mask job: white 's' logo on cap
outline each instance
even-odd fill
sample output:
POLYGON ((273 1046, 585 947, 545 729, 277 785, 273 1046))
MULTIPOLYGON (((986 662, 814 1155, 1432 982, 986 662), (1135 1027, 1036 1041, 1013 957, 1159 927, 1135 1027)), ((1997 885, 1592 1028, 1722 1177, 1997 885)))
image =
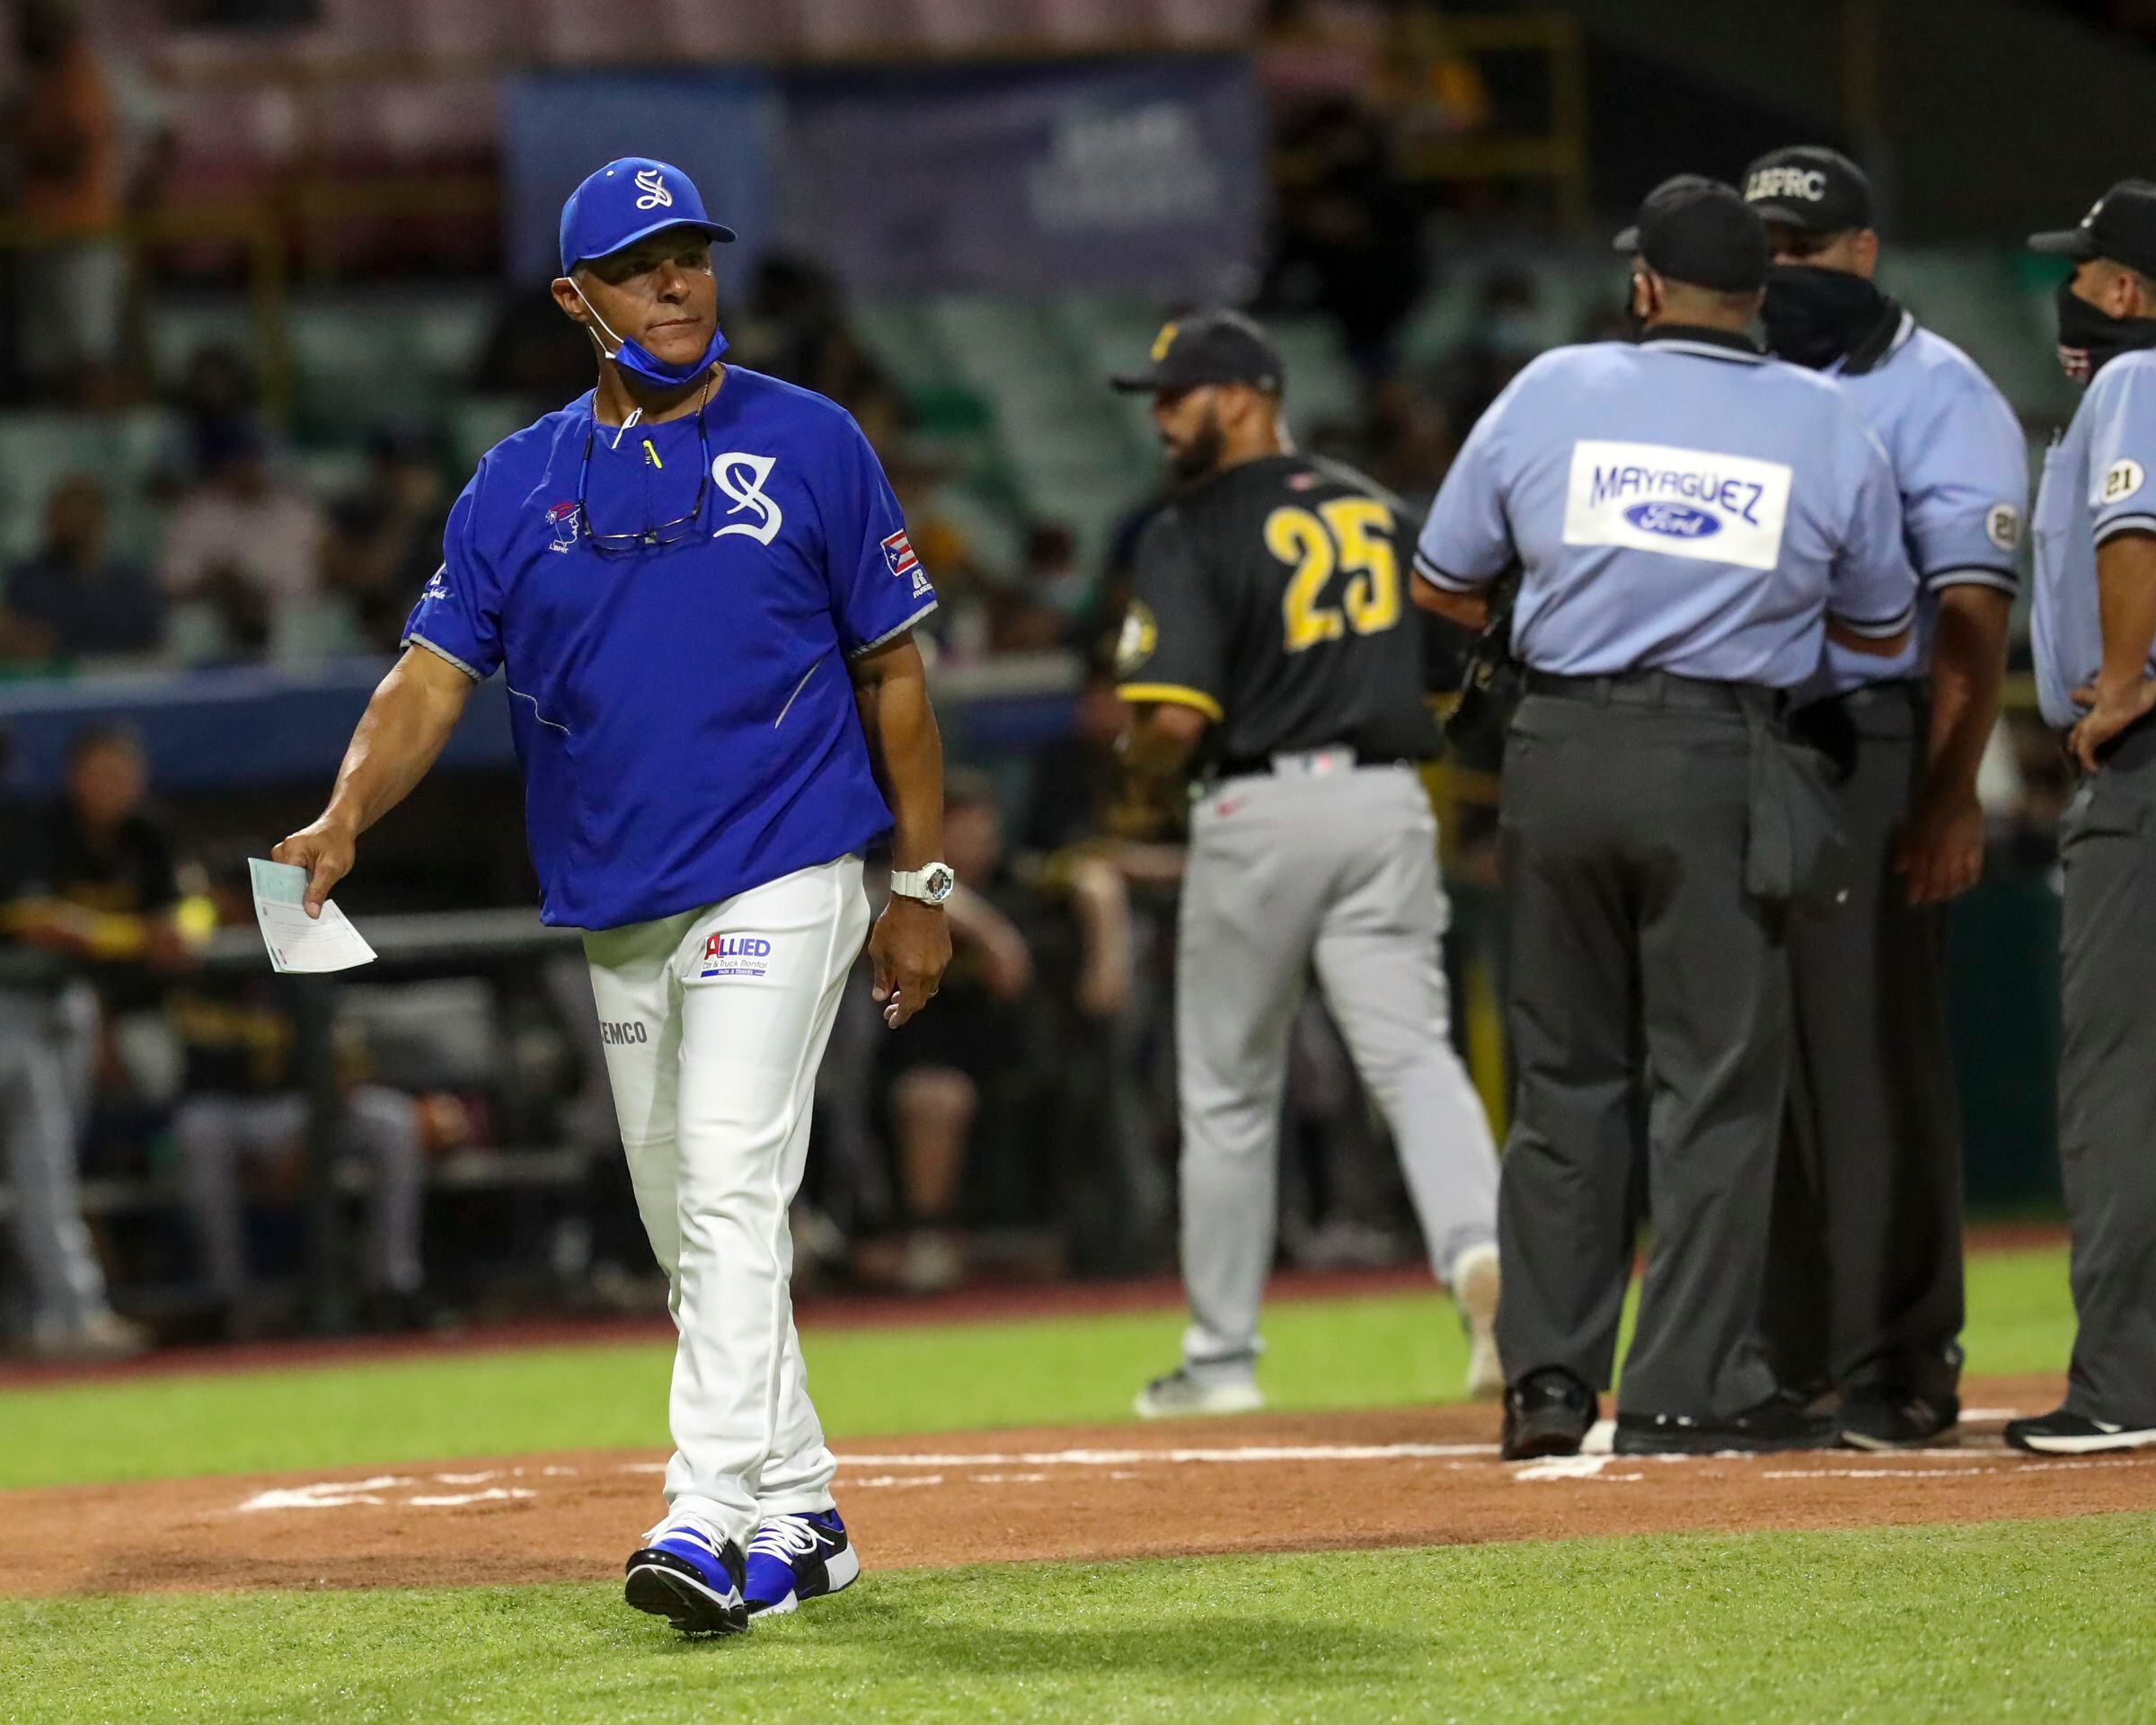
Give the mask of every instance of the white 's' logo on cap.
POLYGON ((636 186, 642 194, 636 201, 636 208, 641 210, 671 207, 674 201, 658 169, 638 170, 634 177, 636 186))

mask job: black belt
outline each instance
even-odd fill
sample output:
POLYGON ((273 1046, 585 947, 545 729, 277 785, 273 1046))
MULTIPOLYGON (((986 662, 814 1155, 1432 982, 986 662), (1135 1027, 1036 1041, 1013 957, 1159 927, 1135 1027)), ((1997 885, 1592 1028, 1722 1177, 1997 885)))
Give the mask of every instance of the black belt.
POLYGON ((1283 748, 1258 756, 1233 756, 1220 763, 1215 775, 1219 778, 1276 774, 1277 757, 1295 758, 1336 753, 1353 754, 1355 768, 1401 765, 1406 757, 1396 755, 1383 755, 1343 744, 1330 744, 1302 748, 1283 748))
POLYGON ((1701 679, 1659 670, 1635 671, 1604 676, 1569 676, 1529 669, 1524 683, 1528 694, 1595 703, 1736 714, 1772 708, 1780 699, 1778 692, 1759 686, 1701 679))
POLYGON ((1913 707, 1921 709, 1929 705, 1929 681, 1920 678, 1894 678, 1862 685, 1807 704, 1810 706, 1837 705, 1850 712, 1888 707, 1913 707))

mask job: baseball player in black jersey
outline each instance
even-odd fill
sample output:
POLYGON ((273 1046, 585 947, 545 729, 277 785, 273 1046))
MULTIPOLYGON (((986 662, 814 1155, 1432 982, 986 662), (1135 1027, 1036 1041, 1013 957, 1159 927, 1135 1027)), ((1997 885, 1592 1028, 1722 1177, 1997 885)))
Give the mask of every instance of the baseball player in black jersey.
POLYGON ((1135 1402, 1140 1415, 1241 1411, 1263 1405, 1255 1377, 1259 1309, 1275 1240, 1276 1168, 1288 1032, 1312 966, 1356 1066, 1391 1128, 1434 1266, 1457 1298, 1472 1337, 1469 1392, 1495 1396, 1504 1384, 1492 1333, 1498 1291, 1495 1151, 1484 1111, 1451 1044, 1439 943, 1447 913, 1436 867, 1436 822, 1414 766, 1438 746, 1422 700, 1422 626, 1404 591, 1413 533, 1398 500, 1353 470, 1294 453, 1278 423, 1282 367, 1260 328, 1240 314, 1215 311, 1165 325, 1146 369, 1113 379, 1116 388, 1151 394, 1176 491, 1143 535, 1118 659, 1118 692, 1131 708, 1123 748, 1135 773, 1197 774, 1179 933, 1177 1029, 1181 1134, 1182 1268, 1191 1311, 1181 1367, 1147 1384, 1135 1402))

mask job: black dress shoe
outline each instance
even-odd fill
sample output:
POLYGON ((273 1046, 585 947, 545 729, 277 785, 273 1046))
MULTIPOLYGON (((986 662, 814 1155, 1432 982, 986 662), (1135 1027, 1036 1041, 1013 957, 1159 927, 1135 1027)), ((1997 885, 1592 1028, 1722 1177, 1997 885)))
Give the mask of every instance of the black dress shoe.
POLYGON ((1614 1442, 1615 1452, 1621 1455, 1707 1455, 1731 1451, 1762 1453, 1833 1446, 1838 1434, 1833 1418, 1812 1413, 1804 1401, 1783 1391, 1733 1416, 1713 1418, 1673 1414, 1618 1413, 1614 1442))
POLYGON ((1890 1385, 1873 1385, 1851 1391, 1843 1399, 1837 1419, 1841 1443, 1851 1447, 1871 1451, 1910 1449, 1952 1441, 1961 1409, 1955 1395, 1922 1395, 1890 1385))
POLYGON ((1577 1455, 1597 1414, 1597 1397, 1582 1382, 1562 1368, 1546 1367, 1533 1372, 1507 1388, 1500 1455, 1507 1461, 1577 1455))
POLYGON ((2008 1422, 2002 1434, 2009 1447, 2037 1454, 2074 1455, 2130 1450, 2156 1445, 2156 1424, 2146 1420, 2124 1425, 2072 1412, 2063 1407, 2048 1414, 2018 1419, 2008 1422))

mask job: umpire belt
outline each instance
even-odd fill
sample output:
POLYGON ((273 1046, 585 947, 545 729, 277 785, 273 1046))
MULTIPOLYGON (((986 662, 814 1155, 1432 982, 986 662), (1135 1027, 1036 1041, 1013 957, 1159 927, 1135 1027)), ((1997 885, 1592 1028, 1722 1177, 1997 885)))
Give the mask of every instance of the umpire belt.
POLYGON ((1779 692, 1761 686, 1694 678, 1663 670, 1639 670, 1604 676, 1569 676, 1529 669, 1524 681, 1527 694, 1601 704, 1725 714, 1735 717, 1778 712, 1782 698, 1779 692))

